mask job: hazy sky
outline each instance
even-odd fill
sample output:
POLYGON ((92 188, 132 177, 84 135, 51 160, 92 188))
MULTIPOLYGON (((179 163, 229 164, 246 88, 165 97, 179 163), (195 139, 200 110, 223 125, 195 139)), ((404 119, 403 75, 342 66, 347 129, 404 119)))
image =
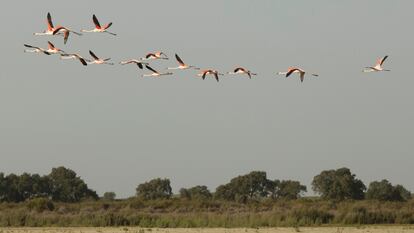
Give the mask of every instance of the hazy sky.
MULTIPOLYGON (((367 184, 372 181, 387 178, 393 183, 401 183, 413 192, 414 142, 414 80, 411 72, 414 35, 412 24, 414 1, 357 0, 343 1, 321 0, 309 1, 187 0, 165 1, 22 1, 8 1, 0 8, 2 62, 0 73, 0 171, 7 173, 49 173, 52 167, 63 165, 76 171, 97 192, 114 191, 121 197, 134 196, 136 185, 155 177, 169 177, 175 190, 200 184, 206 185, 213 190, 233 177, 254 170, 265 170, 271 179, 297 179, 310 187, 311 179, 322 170, 347 166, 367 184), (23 43, 45 47, 48 39, 67 52, 79 52, 85 56, 90 48, 100 57, 111 57, 117 64, 121 59, 140 57, 147 53, 160 50, 172 57, 176 52, 188 63, 205 68, 216 68, 225 73, 238 65, 244 66, 259 74, 255 79, 223 77, 219 84, 210 78, 204 81, 197 77, 195 71, 177 71, 174 76, 159 79, 143 78, 136 66, 82 66, 76 61, 60 61, 58 57, 23 53, 23 43), (31 33, 44 31, 46 12, 51 12, 54 22, 78 30, 92 28, 91 16, 96 13, 102 24, 113 21, 112 31, 118 34, 117 38, 107 34, 86 34, 81 37, 72 36, 65 47, 61 37, 35 37, 31 33), (321 75, 317 78, 309 77, 301 84, 297 76, 287 79, 274 75, 293 64, 321 75), (387 54, 391 56, 384 65, 393 72, 361 73, 363 67, 373 65, 377 58, 387 54)), ((154 62, 154 68, 161 69, 176 65, 174 60, 154 62)))

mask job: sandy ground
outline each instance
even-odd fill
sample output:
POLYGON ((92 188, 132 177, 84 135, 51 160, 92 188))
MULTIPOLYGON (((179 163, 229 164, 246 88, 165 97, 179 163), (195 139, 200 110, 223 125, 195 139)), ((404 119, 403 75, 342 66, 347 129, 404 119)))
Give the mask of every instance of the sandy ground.
POLYGON ((0 228, 0 233, 294 233, 298 232, 311 233, 414 233, 414 225, 410 226, 371 226, 349 227, 321 227, 311 228, 307 227, 293 228, 264 228, 256 229, 236 228, 232 229, 218 228, 197 228, 175 229, 141 228, 97 228, 0 228))

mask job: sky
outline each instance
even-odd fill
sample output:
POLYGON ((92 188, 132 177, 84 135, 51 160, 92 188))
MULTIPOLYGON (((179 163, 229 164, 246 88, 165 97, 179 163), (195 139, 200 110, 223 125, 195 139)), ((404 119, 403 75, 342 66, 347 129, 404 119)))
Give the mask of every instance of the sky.
MULTIPOLYGON (((64 166, 74 170, 99 194, 112 190, 120 197, 134 196, 136 185, 157 177, 169 178, 175 192, 184 187, 207 185, 213 192, 218 185, 226 183, 233 177, 255 170, 266 171, 269 179, 295 179, 310 187, 313 177, 323 170, 347 167, 367 184, 375 180, 387 179, 414 192, 414 182, 412 178, 414 125, 413 91, 414 81, 409 70, 412 60, 414 33, 412 29, 414 2, 408 0, 388 1, 382 0, 318 1, 238 0, 112 1, 27 1, 17 0, 4 3, 0 10, 2 24, 2 65, 0 71, 0 171, 6 173, 33 173, 48 174, 53 167, 64 166), (115 63, 125 59, 143 57, 147 52, 162 51, 172 58, 177 52, 185 62, 203 68, 213 68, 225 73, 237 66, 243 66, 259 74, 250 80, 243 76, 224 76, 218 84, 212 77, 203 81, 191 70, 175 72, 174 76, 158 78, 141 78, 143 73, 134 66, 82 66, 76 61, 63 61, 57 56, 24 53, 23 43, 45 47, 48 40, 67 52, 78 52, 88 58, 88 49, 105 58, 110 56, 115 63), (111 30, 119 36, 105 34, 85 34, 80 37, 73 35, 65 46, 61 37, 35 37, 32 33, 44 31, 47 11, 51 13, 55 24, 62 24, 75 30, 92 28, 92 14, 96 14, 102 24, 113 22, 111 30), (310 72, 319 73, 319 77, 307 76, 302 84, 296 76, 287 79, 276 74, 290 66, 298 66, 310 72), (390 55, 384 66, 392 72, 362 73, 364 66, 371 66, 383 55, 390 55)), ((155 61, 151 65, 159 71, 176 65, 175 59, 155 61)))

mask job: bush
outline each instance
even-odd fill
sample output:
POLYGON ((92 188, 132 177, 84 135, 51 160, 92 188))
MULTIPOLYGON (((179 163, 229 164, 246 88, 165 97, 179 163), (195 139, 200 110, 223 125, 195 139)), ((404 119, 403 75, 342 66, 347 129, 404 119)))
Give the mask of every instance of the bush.
POLYGON ((30 210, 34 210, 38 212, 49 211, 53 211, 55 208, 53 202, 46 198, 34 198, 36 199, 29 200, 27 204, 28 209, 30 210))

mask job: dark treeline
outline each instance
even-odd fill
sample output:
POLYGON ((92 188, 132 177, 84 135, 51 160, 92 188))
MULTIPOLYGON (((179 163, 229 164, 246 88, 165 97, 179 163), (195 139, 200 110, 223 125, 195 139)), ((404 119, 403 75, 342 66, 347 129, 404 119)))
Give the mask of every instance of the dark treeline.
POLYGON ((308 188, 297 181, 289 180, 268 179, 266 172, 258 171, 235 177, 225 184, 218 186, 213 193, 204 185, 180 189, 178 194, 173 194, 170 180, 159 178, 137 185, 135 197, 117 200, 115 192, 107 192, 100 198, 73 170, 62 167, 52 169, 50 174, 43 176, 37 174, 7 175, 0 173, 0 227, 15 226, 118 226, 163 227, 266 227, 289 226, 309 226, 327 224, 414 224, 414 200, 411 200, 411 193, 400 185, 394 185, 386 180, 372 182, 367 186, 346 168, 323 171, 314 177, 311 188, 321 196, 317 197, 303 197, 308 188))
MULTIPOLYGON (((50 174, 43 176, 25 173, 21 175, 10 174, 6 176, 0 172, 0 202, 21 202, 36 198, 45 198, 57 202, 77 202, 89 199, 96 200, 100 199, 94 190, 89 189, 87 184, 72 170, 62 167, 52 169, 50 174)), ((247 174, 235 177, 226 184, 218 186, 213 194, 206 186, 201 185, 189 188, 180 188, 179 197, 190 200, 210 200, 210 199, 244 203, 251 201, 262 201, 268 199, 280 199, 291 200, 300 198, 307 190, 306 186, 297 181, 289 180, 272 180, 267 178, 266 172, 260 171, 253 171, 247 174)), ((387 180, 371 182, 368 187, 347 168, 342 168, 335 170, 325 170, 313 178, 312 189, 324 200, 358 200, 369 199, 385 201, 408 201, 411 197, 411 193, 401 185, 393 185, 387 180)), ((136 189, 136 196, 143 200, 168 199, 174 197, 169 179, 157 178, 138 185, 136 189)), ((114 200, 117 195, 113 192, 106 192, 101 199, 108 200, 114 200)))
POLYGON ((6 176, 2 173, 0 173, 0 202, 20 202, 40 197, 47 198, 54 201, 61 202, 78 202, 86 198, 98 199, 98 196, 96 192, 88 188, 87 184, 71 170, 63 167, 56 168, 53 168, 50 174, 43 176, 36 174, 31 174, 25 173, 21 175, 10 174, 6 176))

